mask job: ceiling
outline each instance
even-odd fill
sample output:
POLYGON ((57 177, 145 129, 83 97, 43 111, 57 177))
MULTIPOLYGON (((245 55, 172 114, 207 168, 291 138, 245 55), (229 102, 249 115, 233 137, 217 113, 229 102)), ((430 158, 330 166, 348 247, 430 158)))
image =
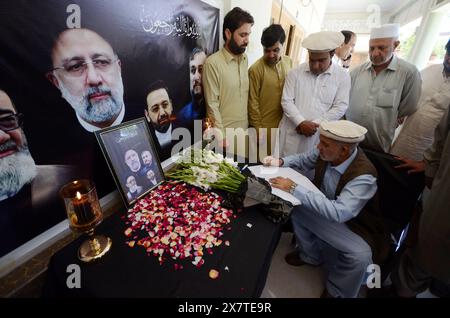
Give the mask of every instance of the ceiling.
POLYGON ((392 11, 394 9, 399 7, 399 3, 406 2, 404 1, 380 0, 348 0, 344 1, 340 0, 328 0, 328 4, 326 10, 327 13, 338 12, 366 12, 368 6, 372 4, 376 4, 380 6, 380 12, 392 11))

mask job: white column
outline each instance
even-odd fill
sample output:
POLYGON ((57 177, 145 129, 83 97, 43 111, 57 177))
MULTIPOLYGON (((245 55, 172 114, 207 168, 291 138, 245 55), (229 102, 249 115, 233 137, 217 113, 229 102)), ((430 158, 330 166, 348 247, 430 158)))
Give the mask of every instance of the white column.
POLYGON ((416 34, 416 39, 413 47, 407 59, 410 62, 416 65, 420 71, 422 69, 426 66, 435 44, 436 44, 441 26, 445 17, 445 12, 438 11, 426 13, 422 20, 421 24, 416 34))

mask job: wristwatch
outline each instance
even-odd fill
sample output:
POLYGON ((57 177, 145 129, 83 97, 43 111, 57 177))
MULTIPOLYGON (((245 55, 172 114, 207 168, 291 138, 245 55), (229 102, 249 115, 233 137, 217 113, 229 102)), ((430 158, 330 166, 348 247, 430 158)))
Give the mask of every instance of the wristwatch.
POLYGON ((297 186, 298 185, 294 182, 293 182, 289 189, 289 193, 293 194, 295 190, 295 189, 297 186))

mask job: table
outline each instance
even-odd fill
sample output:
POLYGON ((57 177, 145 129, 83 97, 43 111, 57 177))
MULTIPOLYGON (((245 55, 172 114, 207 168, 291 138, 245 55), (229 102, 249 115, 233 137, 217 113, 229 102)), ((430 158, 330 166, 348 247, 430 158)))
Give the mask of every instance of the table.
POLYGON ((185 267, 181 270, 175 270, 171 259, 160 265, 156 256, 147 256, 143 248, 131 248, 125 244, 125 235, 126 223, 120 218, 126 214, 125 208, 108 218, 97 228, 96 233, 108 235, 113 242, 111 251, 99 261, 92 263, 84 263, 78 260, 77 255, 78 248, 86 236, 82 236, 58 252, 51 258, 43 291, 43 297, 179 297, 184 298, 199 297, 203 298, 216 297, 259 297, 264 287, 273 254, 281 234, 281 226, 273 223, 264 217, 258 210, 258 206, 243 209, 230 224, 231 229, 224 232, 223 240, 230 240, 230 246, 222 245, 213 249, 214 255, 204 255, 205 264, 198 269, 188 260, 176 261, 185 267), (67 267, 71 264, 79 264, 81 271, 81 288, 68 289, 66 281, 72 272, 66 273, 67 267), (211 268, 220 271, 220 276, 213 281, 208 274, 211 268))

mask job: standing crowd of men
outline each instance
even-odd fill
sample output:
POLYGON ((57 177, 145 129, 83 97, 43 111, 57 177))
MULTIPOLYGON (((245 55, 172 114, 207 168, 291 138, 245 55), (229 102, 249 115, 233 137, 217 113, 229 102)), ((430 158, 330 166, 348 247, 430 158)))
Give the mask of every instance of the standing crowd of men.
POLYGON ((393 287, 397 295, 405 297, 413 296, 426 289, 432 280, 450 283, 450 261, 448 257, 450 230, 450 216, 442 201, 450 192, 448 154, 450 125, 448 121, 450 48, 448 43, 443 69, 437 66, 423 71, 422 75, 414 65, 398 57, 395 52, 399 43, 399 24, 386 24, 371 30, 369 45, 369 60, 349 71, 349 64, 357 36, 351 31, 334 32, 326 31, 311 34, 303 40, 302 46, 308 50, 308 61, 294 68, 289 57, 283 55, 286 34, 281 26, 274 23, 263 31, 261 41, 265 54, 248 69, 248 60, 245 54, 254 20, 250 13, 236 7, 225 15, 223 27, 224 48, 207 58, 204 65, 203 82, 207 117, 219 134, 219 146, 233 151, 234 138, 252 127, 256 129, 256 138, 247 142, 245 154, 249 155, 248 149, 257 149, 259 161, 266 165, 294 167, 310 178, 322 193, 313 192, 287 178, 277 177, 270 180, 272 186, 289 192, 299 199, 302 205, 294 207, 291 217, 296 241, 296 250, 286 256, 286 262, 295 266, 307 265, 322 266, 327 270, 327 281, 323 297, 357 297, 371 264, 383 265, 391 250, 391 236, 379 204, 379 172, 365 151, 382 155, 397 161, 396 169, 409 169, 407 173, 425 173, 428 180, 435 179, 429 195, 430 199, 423 204, 418 243, 404 253, 392 272, 393 287), (422 84, 422 77, 434 78, 422 84), (399 124, 403 128, 395 141, 399 124), (423 123, 417 131, 417 123, 423 123), (227 134, 229 128, 234 134, 227 134))

